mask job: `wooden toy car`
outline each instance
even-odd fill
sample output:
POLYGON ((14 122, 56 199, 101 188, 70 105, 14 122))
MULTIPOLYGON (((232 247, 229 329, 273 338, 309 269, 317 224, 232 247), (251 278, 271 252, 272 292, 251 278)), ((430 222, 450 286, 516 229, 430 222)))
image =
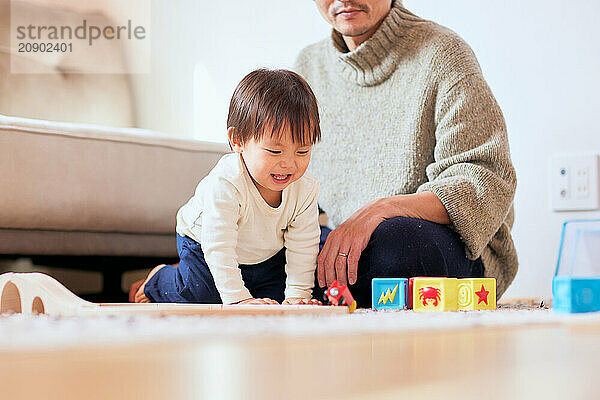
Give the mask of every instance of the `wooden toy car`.
POLYGON ((336 279, 332 284, 324 293, 324 300, 326 304, 328 303, 334 306, 343 306, 345 305, 349 307, 349 311, 352 312, 357 308, 357 304, 350 292, 349 288, 345 285, 340 285, 336 279))

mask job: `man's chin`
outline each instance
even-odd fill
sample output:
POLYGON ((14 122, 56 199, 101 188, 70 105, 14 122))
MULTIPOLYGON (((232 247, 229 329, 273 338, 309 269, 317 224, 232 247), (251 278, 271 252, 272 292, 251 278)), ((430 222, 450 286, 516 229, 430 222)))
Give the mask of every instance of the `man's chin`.
POLYGON ((335 30, 345 37, 357 37, 362 36, 366 34, 370 31, 370 28, 366 27, 346 26, 343 25, 335 27, 335 30))

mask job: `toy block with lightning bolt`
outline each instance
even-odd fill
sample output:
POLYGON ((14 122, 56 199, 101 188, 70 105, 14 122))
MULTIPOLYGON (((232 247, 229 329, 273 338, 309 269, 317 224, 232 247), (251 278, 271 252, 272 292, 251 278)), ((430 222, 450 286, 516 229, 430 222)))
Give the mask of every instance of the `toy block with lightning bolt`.
POLYGON ((423 277, 413 279, 413 307, 414 311, 422 312, 437 311, 457 311, 457 293, 458 279, 454 278, 433 278, 423 277))
POLYGON ((408 280, 405 278, 374 278, 372 281, 372 307, 374 310, 389 309, 398 309, 402 310, 407 309, 408 303, 408 280))
POLYGON ((467 278, 463 279, 458 279, 457 300, 458 310, 492 310, 496 309, 496 280, 493 278, 467 278))

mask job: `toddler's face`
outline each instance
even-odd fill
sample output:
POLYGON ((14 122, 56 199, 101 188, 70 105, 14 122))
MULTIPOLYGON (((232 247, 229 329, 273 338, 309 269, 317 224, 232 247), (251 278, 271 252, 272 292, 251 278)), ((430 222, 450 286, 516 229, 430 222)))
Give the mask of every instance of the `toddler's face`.
POLYGON ((291 133, 285 127, 279 136, 272 136, 267 132, 258 142, 253 138, 243 145, 231 142, 233 150, 241 154, 248 171, 261 195, 269 203, 276 203, 280 198, 282 190, 302 177, 308 167, 310 161, 312 145, 304 145, 293 142, 291 133))

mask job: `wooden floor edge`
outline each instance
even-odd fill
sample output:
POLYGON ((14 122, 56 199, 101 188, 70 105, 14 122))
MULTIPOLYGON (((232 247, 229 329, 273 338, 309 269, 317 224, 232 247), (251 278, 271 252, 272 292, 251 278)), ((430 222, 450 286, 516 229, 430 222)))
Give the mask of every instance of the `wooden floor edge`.
POLYGON ((349 307, 339 307, 312 305, 233 305, 211 304, 191 304, 169 303, 134 304, 130 303, 99 303, 100 309, 96 312, 104 315, 109 314, 121 315, 126 314, 134 314, 138 315, 147 314, 172 315, 318 315, 349 314, 349 307))

